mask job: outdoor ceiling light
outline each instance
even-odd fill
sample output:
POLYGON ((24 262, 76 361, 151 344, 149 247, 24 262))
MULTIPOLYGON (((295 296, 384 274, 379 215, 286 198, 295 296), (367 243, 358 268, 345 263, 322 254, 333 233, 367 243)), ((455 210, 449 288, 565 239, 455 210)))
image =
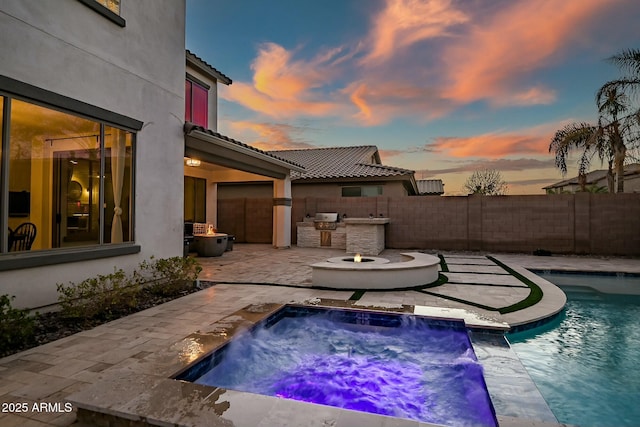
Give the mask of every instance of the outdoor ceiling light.
POLYGON ((186 165, 189 166, 196 167, 201 165, 201 161, 197 159, 190 158, 186 158, 186 165))

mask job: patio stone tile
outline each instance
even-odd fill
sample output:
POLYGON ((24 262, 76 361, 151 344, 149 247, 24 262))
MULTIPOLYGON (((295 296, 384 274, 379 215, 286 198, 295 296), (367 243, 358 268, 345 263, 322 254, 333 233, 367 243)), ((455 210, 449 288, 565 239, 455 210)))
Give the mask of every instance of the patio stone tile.
MULTIPOLYGON (((275 303, 304 302, 317 298, 325 300, 345 301, 352 296, 353 291, 321 290, 305 287, 287 287, 236 283, 241 281, 260 283, 270 282, 298 286, 311 284, 311 263, 335 256, 342 255, 345 251, 326 249, 304 249, 276 250, 267 245, 241 245, 217 259, 202 259, 204 268, 201 278, 209 277, 218 282, 226 280, 234 283, 216 285, 190 295, 28 351, 0 360, 0 396, 36 400, 38 395, 49 394, 45 398, 62 399, 72 393, 85 395, 92 384, 124 376, 130 379, 132 387, 108 391, 116 399, 120 399, 123 408, 159 381, 166 381, 174 367, 181 366, 170 351, 172 345, 195 331, 211 331, 213 324, 250 304, 269 302, 275 303), (151 382, 135 385, 135 375, 151 376, 151 382)), ((406 306, 407 310, 417 305, 470 310, 468 305, 436 296, 410 290, 386 292, 366 292, 354 307, 406 306)), ((426 291, 443 294, 450 292, 475 302, 508 305, 513 300, 519 300, 526 288, 505 286, 457 285, 449 283, 426 291)), ((453 271, 446 275, 467 274, 477 282, 482 277, 501 278, 510 277, 498 273, 497 266, 484 256, 467 254, 445 254, 445 258, 453 271), (461 271, 496 274, 468 274, 461 271)), ((533 307, 506 315, 500 318, 512 324, 546 316, 563 304, 563 294, 555 291, 552 284, 543 289, 545 298, 533 307)), ((24 421, 16 425, 70 425, 75 414, 64 414, 46 419, 46 424, 37 419, 0 414, 0 426, 11 425, 3 422, 24 421)), ((331 416, 335 426, 356 425, 368 416, 350 412, 348 417, 331 416), (355 424, 345 423, 353 414, 355 424)), ((510 372, 510 359, 491 353, 491 357, 504 363, 486 369, 490 375, 510 372)), ((558 257, 556 261, 562 266, 570 265, 578 269, 592 258, 558 257)), ((386 249, 381 256, 399 262, 402 251, 386 249)), ((530 263, 553 269, 554 261, 533 259, 530 263)), ((263 410, 263 414, 286 414, 274 406, 263 410)), ((511 255, 498 255, 498 259, 513 267, 511 255)), ((497 312, 474 309, 480 315, 495 316, 497 312)), ((629 260, 623 260, 617 265, 632 270, 629 260)), ((381 425, 399 425, 395 419, 388 418, 381 425)), ((500 404, 507 409, 517 406, 511 401, 500 404)), ((260 412, 243 410, 251 417, 260 412)), ((525 276, 529 271, 516 269, 525 276)), ((527 264, 526 256, 518 261, 527 264)), ((427 425, 413 422, 404 425, 427 425)), ((524 423, 531 421, 519 418, 524 423)))
POLYGON ((18 427, 44 427, 49 426, 52 424, 42 422, 13 414, 7 414, 0 418, 0 425, 9 427, 13 426, 18 427))
POLYGON ((528 287, 525 284, 516 278, 510 275, 477 274, 471 273, 461 273, 449 272, 444 274, 448 279, 448 283, 464 283, 490 285, 505 285, 519 287, 528 287))
POLYGON ((508 275, 509 273, 499 266, 495 265, 476 265, 456 264, 448 265, 449 272, 458 273, 488 273, 502 275, 508 275))
POLYGON ((20 358, 3 363, 2 362, 0 366, 7 368, 11 370, 21 370, 33 372, 41 372, 54 366, 50 363, 46 363, 40 362, 27 360, 20 358))
POLYGON ((482 265, 495 266, 496 264, 492 261, 484 257, 456 257, 445 255, 444 257, 447 265, 482 265))
POLYGON ((18 397, 22 397, 35 400, 44 399, 53 394, 60 391, 73 384, 77 381, 67 378, 61 378, 48 375, 36 374, 39 376, 28 383, 28 384, 11 392, 11 395, 18 397))

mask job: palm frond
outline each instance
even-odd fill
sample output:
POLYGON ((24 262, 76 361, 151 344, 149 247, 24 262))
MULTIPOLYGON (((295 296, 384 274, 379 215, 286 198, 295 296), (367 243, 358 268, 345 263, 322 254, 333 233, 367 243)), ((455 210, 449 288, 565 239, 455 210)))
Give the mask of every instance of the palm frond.
POLYGON ((566 161, 571 151, 575 149, 587 149, 589 141, 593 139, 598 127, 593 126, 585 122, 580 123, 572 123, 557 131, 551 141, 549 148, 549 152, 555 153, 555 164, 561 171, 564 176, 567 172, 567 166, 566 161))
POLYGON ((633 48, 623 50, 619 53, 612 56, 607 60, 612 63, 616 66, 623 71, 629 72, 640 78, 640 49, 631 49, 633 48))
POLYGON ((623 78, 610 81, 606 83, 597 91, 596 96, 596 103, 599 107, 604 102, 604 98, 608 95, 605 95, 613 90, 621 93, 628 92, 633 94, 640 91, 640 76, 635 78, 623 78))

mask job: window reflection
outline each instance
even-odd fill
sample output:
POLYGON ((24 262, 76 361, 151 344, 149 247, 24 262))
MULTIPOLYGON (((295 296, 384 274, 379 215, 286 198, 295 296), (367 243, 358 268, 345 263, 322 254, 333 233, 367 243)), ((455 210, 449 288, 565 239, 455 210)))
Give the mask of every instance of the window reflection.
POLYGON ((36 250, 132 241, 131 220, 131 174, 133 137, 130 132, 107 126, 103 126, 98 122, 14 99, 11 104, 9 168, 9 202, 8 229, 17 230, 24 224, 33 224, 35 237, 31 245, 17 245, 18 239, 26 239, 30 236, 10 232, 8 250, 36 250), (101 132, 104 132, 105 145, 101 148, 101 132), (102 203, 105 208, 103 213, 100 208, 102 203))

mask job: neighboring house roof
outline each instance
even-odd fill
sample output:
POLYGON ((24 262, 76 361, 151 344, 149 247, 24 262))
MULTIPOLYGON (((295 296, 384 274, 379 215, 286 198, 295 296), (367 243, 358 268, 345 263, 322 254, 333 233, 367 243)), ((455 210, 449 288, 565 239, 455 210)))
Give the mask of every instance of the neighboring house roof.
POLYGON ((353 146, 351 147, 341 147, 310 149, 269 151, 270 153, 304 166, 305 172, 298 172, 292 173, 291 179, 294 180, 355 178, 384 177, 412 175, 414 171, 396 167, 381 165, 377 146, 353 146))
POLYGON ((411 188, 407 190, 412 194, 417 194, 417 189, 414 177, 414 171, 397 167, 382 165, 377 146, 351 146, 349 147, 339 147, 308 149, 270 151, 269 153, 296 163, 304 167, 304 172, 291 171, 291 181, 302 182, 337 181, 344 180, 352 181, 357 179, 370 181, 375 180, 390 180, 394 179, 405 181, 405 185, 411 188))
POLYGON ((186 63, 199 71, 220 82, 224 84, 228 85, 232 84, 232 80, 227 76, 209 64, 199 57, 188 50, 186 50, 186 63))
POLYGON ((444 185, 441 179, 432 179, 428 180, 427 179, 423 180, 415 180, 418 188, 418 193, 421 195, 440 195, 444 194, 444 185))
POLYGON ((184 131, 185 135, 189 135, 195 132, 200 132, 228 142, 238 147, 239 150, 253 152, 267 157, 283 163, 291 167, 292 173, 300 173, 294 171, 304 171, 304 167, 302 165, 283 157, 278 156, 254 147, 214 131, 192 123, 187 122, 184 126, 184 131))
MULTIPOLYGON (((586 185, 592 185, 604 181, 604 187, 606 184, 607 170, 601 169, 603 170, 598 170, 592 171, 586 174, 586 185)), ((579 186, 579 181, 577 176, 550 185, 542 188, 545 190, 560 188, 570 186, 579 186)), ((635 163, 624 166, 624 176, 626 177, 637 174, 640 174, 640 163, 635 163)))

